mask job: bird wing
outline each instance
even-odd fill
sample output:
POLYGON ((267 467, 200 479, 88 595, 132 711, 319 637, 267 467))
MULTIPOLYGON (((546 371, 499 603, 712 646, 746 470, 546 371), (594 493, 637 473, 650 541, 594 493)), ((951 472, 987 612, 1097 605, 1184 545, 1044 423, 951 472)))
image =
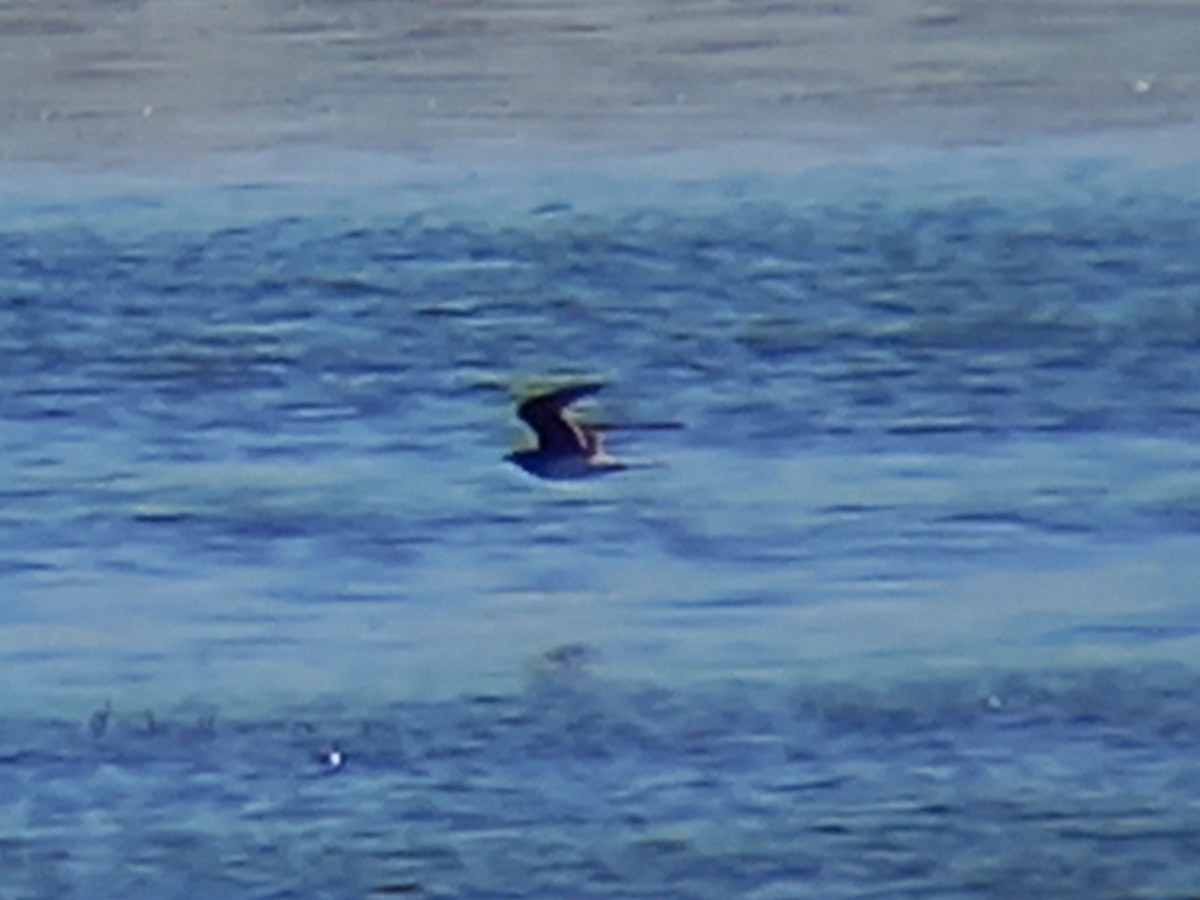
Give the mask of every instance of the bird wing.
POLYGON ((583 383, 564 387, 548 393, 535 396, 521 403, 518 409, 518 416, 534 430, 538 438, 538 449, 552 453, 590 455, 595 452, 596 442, 590 430, 570 420, 565 413, 566 406, 601 389, 603 385, 599 383, 583 383))

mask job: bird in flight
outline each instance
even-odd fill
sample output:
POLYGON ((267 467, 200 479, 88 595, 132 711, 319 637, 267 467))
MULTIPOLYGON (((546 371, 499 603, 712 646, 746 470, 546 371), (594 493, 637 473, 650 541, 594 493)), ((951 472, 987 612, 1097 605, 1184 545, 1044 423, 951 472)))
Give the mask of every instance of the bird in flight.
POLYGON ((537 446, 532 449, 519 450, 509 454, 506 458, 527 472, 540 478, 557 480, 576 479, 626 470, 635 465, 612 458, 602 449, 603 432, 619 428, 663 429, 680 427, 678 423, 665 422, 618 425, 580 422, 567 412, 571 404, 600 390, 604 385, 598 382, 583 382, 533 396, 519 404, 517 414, 536 434, 537 446))

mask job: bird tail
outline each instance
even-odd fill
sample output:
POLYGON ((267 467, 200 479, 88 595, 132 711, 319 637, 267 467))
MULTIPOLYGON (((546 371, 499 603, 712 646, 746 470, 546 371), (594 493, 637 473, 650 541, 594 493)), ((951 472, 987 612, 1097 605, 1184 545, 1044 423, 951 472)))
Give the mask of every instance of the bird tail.
POLYGON ((684 423, 676 421, 649 421, 644 422, 598 423, 588 423, 586 427, 599 431, 628 430, 651 430, 655 431, 672 430, 679 430, 685 428, 684 423))

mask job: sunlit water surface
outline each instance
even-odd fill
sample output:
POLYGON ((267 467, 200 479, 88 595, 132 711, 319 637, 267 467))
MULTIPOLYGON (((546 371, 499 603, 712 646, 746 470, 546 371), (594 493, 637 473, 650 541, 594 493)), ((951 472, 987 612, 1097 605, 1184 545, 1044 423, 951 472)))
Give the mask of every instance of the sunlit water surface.
POLYGON ((948 153, 931 161, 692 181, 580 174, 332 187, 282 181, 197 188, 109 185, 65 199, 7 183, 0 243, 1 651, 7 684, 0 741, 0 887, 12 897, 538 897, 1193 896, 1200 879, 1200 684, 1191 666, 1200 651, 1200 292, 1200 179, 1196 170, 979 154, 959 166, 948 153), (681 421, 680 431, 614 433, 611 449, 647 467, 581 484, 543 485, 502 461, 523 436, 512 403, 525 392, 579 377, 610 382, 584 413, 606 421, 681 421))

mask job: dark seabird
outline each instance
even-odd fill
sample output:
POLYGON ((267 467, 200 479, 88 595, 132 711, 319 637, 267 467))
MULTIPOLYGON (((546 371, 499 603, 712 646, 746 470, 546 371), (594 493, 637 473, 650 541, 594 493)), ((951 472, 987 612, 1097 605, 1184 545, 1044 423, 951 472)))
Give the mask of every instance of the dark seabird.
POLYGON ((630 466, 608 456, 602 449, 602 432, 612 426, 581 423, 568 416, 566 409, 570 404, 601 389, 602 383, 590 382, 567 386, 526 400, 519 405, 517 415, 537 434, 537 448, 516 451, 505 457, 530 474, 547 479, 575 479, 625 470, 630 466))
POLYGON ((568 386, 527 399, 518 406, 518 416, 535 432, 538 442, 536 448, 512 452, 506 458, 529 473, 545 479, 576 479, 652 465, 628 463, 617 460, 606 454, 602 446, 602 434, 613 429, 663 430, 683 427, 677 422, 653 422, 613 424, 581 423, 568 415, 566 408, 576 401, 600 390, 604 385, 598 382, 587 382, 568 386))

